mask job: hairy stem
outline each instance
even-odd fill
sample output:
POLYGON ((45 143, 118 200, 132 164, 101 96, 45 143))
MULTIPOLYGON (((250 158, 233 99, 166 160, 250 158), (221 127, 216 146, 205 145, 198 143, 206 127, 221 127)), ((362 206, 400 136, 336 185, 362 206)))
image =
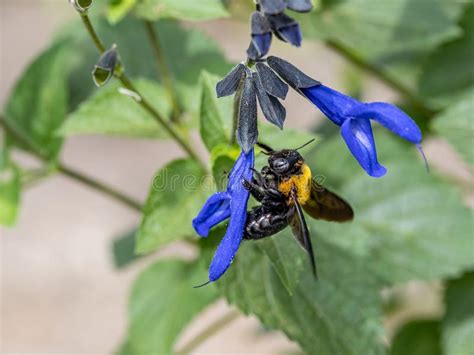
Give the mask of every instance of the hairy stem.
MULTIPOLYGON (((87 176, 73 169, 66 166, 62 162, 57 162, 55 165, 56 170, 62 174, 82 183, 114 199, 119 201, 133 209, 141 212, 142 205, 141 203, 104 183, 87 176)), ((46 163, 50 163, 47 154, 28 137, 24 135, 19 131, 10 126, 3 117, 0 117, 0 125, 8 136, 22 146, 30 153, 46 163)))
POLYGON ((229 324, 237 319, 242 315, 237 311, 232 311, 224 316, 213 323, 207 328, 198 334, 178 351, 175 353, 180 355, 189 354, 195 350, 195 349, 217 333, 229 324))
MULTIPOLYGON (((137 101, 155 120, 182 148, 189 156, 199 163, 205 169, 205 165, 198 155, 188 142, 186 137, 183 137, 173 122, 166 120, 140 93, 135 87, 127 76, 123 72, 115 75, 117 77, 125 88, 136 93, 140 96, 140 100, 137 101)), ((86 28, 90 36, 101 54, 105 51, 105 47, 96 32, 87 14, 81 14, 81 17, 86 28)))
POLYGON ((351 50, 345 46, 333 40, 326 40, 325 43, 328 47, 336 52, 348 60, 355 65, 372 74, 384 82, 393 89, 401 94, 416 108, 421 112, 428 117, 432 117, 436 112, 424 104, 424 102, 418 97, 416 93, 402 83, 396 80, 385 72, 381 67, 373 63, 368 62, 354 51, 351 50))
POLYGON ((172 119, 175 121, 179 120, 181 112, 177 95, 173 82, 171 71, 164 56, 159 35, 154 29, 153 22, 144 20, 144 25, 155 57, 158 70, 165 88, 167 91, 169 96, 172 103, 173 110, 172 119))

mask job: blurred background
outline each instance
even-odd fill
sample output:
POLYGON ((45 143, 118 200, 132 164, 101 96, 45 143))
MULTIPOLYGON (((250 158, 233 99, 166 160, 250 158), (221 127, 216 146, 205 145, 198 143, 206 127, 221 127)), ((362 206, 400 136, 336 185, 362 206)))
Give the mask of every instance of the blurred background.
MULTIPOLYGON (((1 230, 1 311, 0 350, 1 354, 18 353, 109 353, 116 349, 126 331, 126 305, 132 281, 149 260, 139 262, 118 271, 114 266, 111 254, 112 239, 134 228, 139 222, 139 214, 65 177, 58 175, 28 188, 22 195, 21 210, 16 227, 1 230)), ((77 136, 68 139, 62 152, 62 159, 80 171, 109 183, 141 201, 145 200, 153 174, 165 163, 182 154, 172 142, 90 136, 77 136)), ((4 105, 15 82, 26 66, 46 46, 57 29, 75 18, 76 14, 65 0, 0 0, 0 108, 4 105)), ((213 337, 196 350, 203 353, 221 353, 224 347, 228 353, 296 353, 299 348, 277 333, 265 333, 254 318, 241 316, 239 320, 224 330, 222 336, 213 337)), ((343 91, 347 82, 347 73, 356 70, 339 56, 322 45, 306 40, 301 50, 297 51, 275 40, 272 51, 287 59, 325 83, 343 91)), ((240 61, 248 43, 247 23, 231 20, 220 20, 186 25, 208 34, 221 45, 227 58, 234 62, 240 61)), ((472 183, 472 173, 450 146, 441 139, 433 139, 425 143, 425 151, 432 168, 468 185, 472 183)), ((408 305, 402 313, 393 316, 387 323, 392 328, 414 313, 431 315, 440 313, 439 296, 431 291, 439 285, 413 283, 403 288, 405 293, 415 295, 413 305, 408 305)), ((313 110, 308 110, 303 98, 291 92, 287 100, 288 126, 296 128, 313 128, 322 118, 313 110)), ((396 101, 396 94, 376 79, 371 78, 364 83, 364 100, 396 101)), ((187 329, 180 342, 184 342, 206 324, 230 308, 222 301, 209 309, 187 329)), ((193 255, 186 247, 178 243, 166 248, 152 258, 178 254, 193 255)), ((474 207, 474 195, 471 187, 465 194, 466 203, 474 207)), ((19 159, 34 166, 35 162, 19 153, 19 159)))

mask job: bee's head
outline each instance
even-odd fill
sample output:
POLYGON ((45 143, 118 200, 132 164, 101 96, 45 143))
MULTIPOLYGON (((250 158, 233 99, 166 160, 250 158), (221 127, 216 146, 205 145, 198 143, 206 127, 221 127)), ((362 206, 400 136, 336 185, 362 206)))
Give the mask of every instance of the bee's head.
POLYGON ((281 150, 283 151, 274 152, 270 153, 268 161, 270 167, 277 175, 282 176, 289 174, 293 174, 299 171, 299 170, 304 163, 304 160, 300 154, 295 150, 281 150))
POLYGON ((303 164, 304 164, 304 160, 297 150, 302 148, 314 141, 314 139, 295 149, 287 149, 279 151, 275 151, 268 146, 262 143, 257 143, 263 150, 265 154, 269 155, 268 162, 269 166, 272 171, 276 174, 280 176, 284 176, 290 174, 294 174, 298 172, 303 164))

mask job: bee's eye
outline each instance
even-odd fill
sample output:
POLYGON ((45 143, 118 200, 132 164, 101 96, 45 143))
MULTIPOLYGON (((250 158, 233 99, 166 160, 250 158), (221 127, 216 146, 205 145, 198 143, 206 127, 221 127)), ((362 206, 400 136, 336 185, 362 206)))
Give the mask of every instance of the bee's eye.
POLYGON ((272 166, 274 170, 278 173, 285 173, 289 168, 289 163, 287 159, 281 158, 277 158, 272 162, 272 166))

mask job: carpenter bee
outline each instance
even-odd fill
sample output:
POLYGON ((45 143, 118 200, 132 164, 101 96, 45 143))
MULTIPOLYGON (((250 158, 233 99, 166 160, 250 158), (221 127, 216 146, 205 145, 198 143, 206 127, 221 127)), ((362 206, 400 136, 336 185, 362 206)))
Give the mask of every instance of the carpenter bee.
POLYGON ((299 244, 308 252, 313 272, 317 278, 316 264, 308 228, 304 217, 303 210, 313 218, 339 222, 345 222, 353 219, 353 211, 350 205, 340 197, 323 187, 314 180, 310 169, 298 151, 313 141, 312 140, 302 146, 293 150, 287 150, 275 151, 265 144, 258 143, 258 145, 268 157, 268 165, 262 168, 260 173, 254 169, 254 175, 252 181, 243 180, 243 185, 260 204, 247 212, 247 217, 244 235, 244 239, 255 240, 271 236, 291 225, 292 231, 299 244))

